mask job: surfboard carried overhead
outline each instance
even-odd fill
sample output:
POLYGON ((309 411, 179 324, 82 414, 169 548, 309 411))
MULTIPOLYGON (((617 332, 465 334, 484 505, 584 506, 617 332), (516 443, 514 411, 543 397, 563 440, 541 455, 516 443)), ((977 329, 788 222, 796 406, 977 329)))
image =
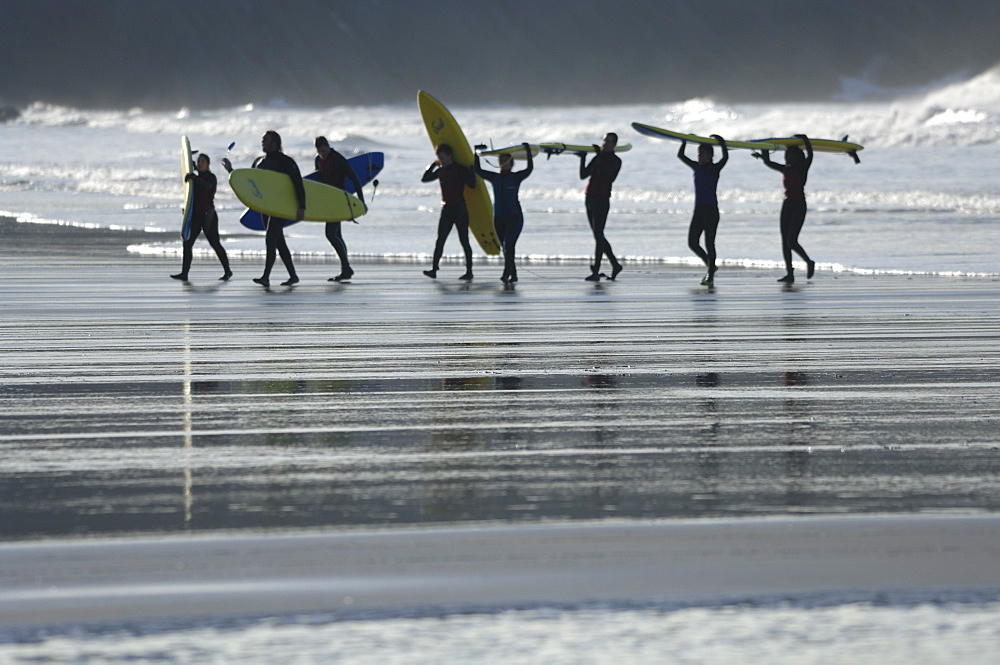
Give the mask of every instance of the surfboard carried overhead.
MULTIPOLYGON (((560 143, 540 143, 539 150, 549 156, 567 153, 575 154, 581 152, 596 152, 600 150, 598 146, 595 150, 595 145, 570 144, 560 143)), ((621 153, 629 151, 632 147, 630 143, 624 142, 619 142, 615 148, 615 153, 621 153)))
MULTIPOLYGON (((809 138, 810 144, 815 152, 845 153, 857 163, 861 163, 857 153, 863 149, 862 145, 846 141, 848 137, 844 136, 841 140, 809 138)), ((760 148, 783 150, 793 146, 804 147, 804 141, 798 137, 784 137, 782 138, 769 138, 752 141, 752 143, 770 144, 776 146, 775 148, 760 148)))
MULTIPOLYGON (((452 149, 455 162, 467 168, 473 165, 473 152, 462 130, 446 107, 426 92, 418 91, 418 105, 431 145, 448 144, 452 149)), ((489 255, 498 255, 501 251, 501 245, 493 226, 493 208, 487 188, 481 177, 476 175, 476 188, 464 188, 464 196, 469 217, 469 227, 483 251, 489 255)))
MULTIPOLYGON (((291 178, 286 174, 264 169, 236 169, 230 174, 229 183, 237 197, 250 208, 262 214, 284 219, 295 219, 298 209, 298 202, 291 178)), ((364 204, 355 196, 335 187, 304 179, 306 206, 304 221, 329 222, 351 220, 364 215, 366 211, 364 204)))
POLYGON ((183 202, 182 213, 181 236, 183 240, 189 240, 191 235, 192 209, 193 205, 194 185, 193 181, 187 179, 187 175, 195 173, 192 161, 192 152, 190 146, 190 142, 187 136, 181 136, 181 174, 183 185, 183 202))
MULTIPOLYGON (((647 136, 660 139, 669 139, 684 142, 689 142, 714 146, 719 144, 715 138, 677 132, 640 123, 634 122, 630 124, 635 131, 647 136)), ((758 150, 778 150, 783 148, 776 144, 766 145, 766 142, 750 141, 734 141, 726 139, 727 148, 758 150)))
MULTIPOLYGON (((362 186, 368 185, 384 168, 384 152, 372 152, 357 155, 347 160, 357 176, 362 186)), ((261 213, 248 208, 241 217, 240 222, 243 226, 251 230, 260 231, 265 230, 261 213)), ((356 194, 353 183, 348 179, 343 189, 350 194, 356 194)), ((319 181, 319 175, 317 171, 304 176, 304 179, 319 181)), ((285 227, 298 223, 293 219, 285 221, 285 227)))
MULTIPOLYGON (((520 144, 506 147, 477 151, 480 156, 491 157, 509 154, 518 160, 523 160, 527 158, 527 155, 523 145, 520 144)), ((539 144, 529 144, 528 150, 530 150, 532 157, 537 156, 540 150, 539 144)))

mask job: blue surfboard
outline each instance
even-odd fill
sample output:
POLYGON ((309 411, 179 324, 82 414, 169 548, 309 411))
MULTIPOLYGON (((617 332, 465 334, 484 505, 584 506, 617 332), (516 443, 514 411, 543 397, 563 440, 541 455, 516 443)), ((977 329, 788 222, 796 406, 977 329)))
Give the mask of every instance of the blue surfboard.
MULTIPOLYGON (((357 155, 348 159, 348 164, 352 167, 362 186, 369 184, 382 170, 384 166, 384 152, 372 152, 357 155)), ((240 223, 249 230, 261 231, 265 230, 261 213, 249 209, 240 217, 240 223)), ((355 194, 353 183, 348 178, 343 189, 349 193, 355 194)), ((319 181, 319 172, 313 172, 303 177, 306 179, 319 181)), ((297 223, 295 220, 285 220, 285 227, 297 223)))

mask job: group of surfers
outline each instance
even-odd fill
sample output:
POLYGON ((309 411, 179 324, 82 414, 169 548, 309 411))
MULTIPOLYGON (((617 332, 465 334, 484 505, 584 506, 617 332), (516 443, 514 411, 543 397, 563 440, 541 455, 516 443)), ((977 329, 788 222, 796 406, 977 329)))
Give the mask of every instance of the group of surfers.
MULTIPOLYGON (((504 267, 501 279, 506 285, 517 283, 516 244, 525 223, 519 199, 520 184, 532 173, 533 163, 530 146, 525 142, 526 168, 515 172, 513 154, 500 154, 498 172, 484 170, 477 151, 473 165, 467 168, 455 162, 453 148, 445 143, 435 147, 437 159, 424 171, 422 182, 439 181, 442 203, 431 269, 422 272, 436 280, 447 237, 455 228, 465 256, 465 272, 459 279, 470 282, 473 278, 472 248, 469 239, 469 217, 463 189, 476 187, 477 175, 491 183, 494 193, 494 227, 504 252, 504 267)), ((594 259, 586 281, 614 280, 623 269, 605 235, 613 184, 623 164, 615 152, 619 136, 607 133, 588 162, 589 152, 579 152, 579 179, 588 181, 585 192, 586 215, 595 241, 594 259), (609 260, 612 272, 608 276, 600 270, 604 256, 609 260)), ((716 188, 729 154, 723 137, 712 134, 722 152, 720 160, 714 161, 714 146, 700 143, 697 161, 686 156, 686 142, 681 143, 677 157, 694 171, 695 205, 687 236, 690 249, 705 263, 707 271, 701 283, 712 286, 717 269, 715 239, 720 218, 716 188)), ((808 137, 798 134, 806 150, 793 146, 785 150, 785 163, 772 162, 766 149, 754 154, 768 167, 783 174, 784 198, 780 215, 782 250, 786 273, 778 282, 794 283, 793 251, 806 262, 808 279, 814 276, 815 265, 798 240, 806 215, 805 184, 814 153, 808 137)), ((233 277, 227 256, 218 234, 218 216, 213 206, 218 181, 210 169, 210 157, 200 153, 195 163, 196 173, 188 174, 194 185, 191 234, 183 244, 182 271, 170 277, 187 282, 195 242, 203 231, 224 268, 223 282, 233 277)), ((254 160, 253 167, 285 173, 291 178, 299 204, 295 222, 305 218, 305 192, 298 164, 282 151, 281 136, 269 129, 260 140, 265 155, 254 160)), ((350 179, 359 198, 364 204, 362 186, 346 158, 331 147, 326 137, 315 138, 315 167, 323 183, 342 189, 350 179)), ((285 220, 264 216, 266 254, 263 274, 252 281, 268 288, 276 257, 280 257, 289 275, 283 286, 295 285, 299 281, 284 235, 285 220)), ((328 281, 348 281, 353 275, 339 221, 326 223, 326 236, 339 257, 342 272, 328 281)), ((227 157, 221 162, 229 173, 234 169, 227 157)))

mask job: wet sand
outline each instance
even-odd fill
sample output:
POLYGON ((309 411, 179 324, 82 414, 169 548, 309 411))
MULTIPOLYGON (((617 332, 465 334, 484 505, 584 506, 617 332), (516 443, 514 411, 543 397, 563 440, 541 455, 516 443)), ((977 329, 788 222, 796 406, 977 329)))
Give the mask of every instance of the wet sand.
POLYGON ((698 286, 699 270, 658 265, 628 265, 617 282, 586 283, 582 264, 526 264, 514 289, 499 284, 500 265, 479 265, 472 285, 458 283, 459 265, 444 265, 436 282, 420 275, 423 264, 357 262, 352 284, 329 283, 337 264, 299 261, 300 286, 264 289, 250 282, 261 262, 234 260, 235 280, 221 284, 214 256, 196 256, 190 286, 169 279, 180 261, 127 255, 121 234, 2 223, 0 445, 5 461, 0 480, 3 624, 342 609, 345 597, 357 608, 448 607, 669 599, 737 598, 800 593, 915 592, 946 588, 997 590, 1000 495, 1000 363, 1000 283, 991 279, 823 274, 785 289, 768 270, 722 269, 713 290, 698 286), (109 598, 103 609, 81 610, 97 595, 109 598), (411 568, 398 563, 412 547, 419 550, 411 568), (321 552, 349 552, 331 562, 321 552))

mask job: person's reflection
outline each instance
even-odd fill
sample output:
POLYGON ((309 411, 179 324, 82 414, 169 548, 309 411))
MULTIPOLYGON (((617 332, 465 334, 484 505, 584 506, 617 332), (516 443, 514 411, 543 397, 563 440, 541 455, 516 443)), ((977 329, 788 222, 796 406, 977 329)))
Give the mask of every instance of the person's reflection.
MULTIPOLYGON (((699 400, 698 405, 699 411, 705 416, 704 421, 708 424, 704 429, 704 433, 714 440, 721 426, 718 417, 718 399, 713 393, 709 392, 705 398, 699 400)), ((720 386, 720 378, 718 374, 714 372, 703 373, 695 376, 695 385, 700 388, 716 388, 720 386)))
MULTIPOLYGON (((707 450, 698 454, 697 462, 700 491, 692 498, 696 499, 699 510, 709 512, 719 505, 719 479, 722 467, 722 458, 719 453, 707 450)), ((697 408, 704 417, 706 425, 702 428, 701 435, 706 443, 714 444, 721 428, 718 398, 711 392, 707 392, 705 397, 697 401, 697 408)), ((695 375, 695 387, 709 389, 717 388, 722 384, 719 375, 714 372, 695 375)))
POLYGON ((587 374, 582 379, 583 385, 589 388, 602 389, 610 389, 618 387, 617 379, 613 376, 609 375, 591 374, 587 374))
MULTIPOLYGON (((808 403, 805 399, 791 394, 783 400, 783 406, 788 434, 787 445, 791 448, 784 453, 786 486, 785 501, 788 506, 801 506, 807 503, 806 479, 810 460, 810 451, 805 448, 810 442, 807 433, 810 426, 808 422, 808 403)), ((796 371, 785 371, 783 375, 783 385, 792 388, 808 386, 808 377, 805 373, 796 371)))

